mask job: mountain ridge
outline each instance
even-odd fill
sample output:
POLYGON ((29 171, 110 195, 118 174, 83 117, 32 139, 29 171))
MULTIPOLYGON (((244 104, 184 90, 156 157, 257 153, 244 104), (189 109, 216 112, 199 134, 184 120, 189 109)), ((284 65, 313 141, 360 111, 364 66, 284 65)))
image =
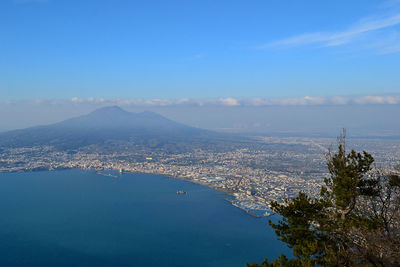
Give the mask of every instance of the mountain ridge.
POLYGON ((32 127, 0 133, 0 146, 7 147, 24 147, 48 145, 58 147, 68 147, 75 148, 95 144, 100 144, 112 140, 145 143, 150 139, 163 141, 180 140, 185 140, 190 141, 191 138, 210 136, 217 134, 210 131, 189 126, 183 124, 166 118, 159 114, 148 111, 137 113, 127 111, 117 106, 110 106, 97 109, 87 114, 72 118, 52 124, 32 127))

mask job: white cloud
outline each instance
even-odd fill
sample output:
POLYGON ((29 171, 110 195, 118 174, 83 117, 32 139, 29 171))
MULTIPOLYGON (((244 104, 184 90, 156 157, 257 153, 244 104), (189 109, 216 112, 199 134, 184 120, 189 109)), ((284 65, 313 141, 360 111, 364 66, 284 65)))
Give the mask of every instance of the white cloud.
POLYGON ((271 100, 264 99, 260 98, 252 98, 250 99, 246 99, 242 101, 244 106, 263 106, 270 105, 272 104, 271 100))
POLYGON ((348 104, 348 99, 344 97, 340 96, 335 96, 330 99, 330 100, 332 104, 337 105, 343 105, 348 104))
MULTIPOLYGON (((327 97, 315 96, 311 96, 284 98, 235 98, 231 97, 221 98, 197 99, 184 98, 176 99, 163 99, 159 98, 149 99, 132 99, 134 98, 115 99, 93 98, 95 97, 84 98, 74 97, 70 99, 35 99, 26 102, 35 105, 69 105, 69 104, 90 106, 94 108, 104 106, 116 105, 127 108, 132 107, 181 107, 185 106, 190 107, 209 107, 213 106, 230 107, 251 107, 274 106, 300 106, 323 105, 369 105, 378 104, 389 105, 400 104, 400 95, 365 95, 363 96, 333 96, 327 97)), ((6 105, 14 104, 22 101, 5 101, 0 103, 6 105)))
POLYGON ((304 104, 320 105, 325 103, 325 98, 323 97, 316 97, 306 96, 303 98, 304 104))
MULTIPOLYGON (((356 43, 360 45, 367 45, 371 43, 377 42, 382 39, 382 35, 389 35, 396 31, 396 27, 400 24, 400 13, 394 13, 396 14, 365 17, 342 31, 332 32, 323 32, 305 33, 288 38, 267 43, 257 47, 260 49, 264 49, 278 47, 291 47, 316 44, 314 45, 329 47, 336 46, 340 46, 352 43, 356 43), (392 30, 390 34, 386 33, 382 34, 381 32, 389 29, 392 30), (379 31, 379 36, 376 35, 379 31)), ((386 53, 396 53, 400 52, 398 45, 398 39, 392 41, 389 43, 381 43, 381 47, 375 47, 380 53, 382 50, 386 53)))
POLYGON ((353 101, 357 104, 400 104, 400 97, 398 96, 381 96, 377 95, 373 96, 369 95, 368 96, 364 96, 359 98, 357 98, 353 101))
POLYGON ((222 105, 227 106, 239 106, 240 104, 239 105, 239 100, 238 100, 234 98, 229 97, 227 98, 220 98, 219 100, 222 105))
POLYGON ((280 105, 284 106, 303 105, 319 105, 326 104, 326 99, 323 97, 318 97, 307 96, 303 97, 295 98, 291 98, 273 99, 268 101, 266 100, 264 101, 265 105, 280 105))
POLYGON ((70 100, 74 103, 82 103, 84 100, 80 98, 76 97, 74 97, 70 100))

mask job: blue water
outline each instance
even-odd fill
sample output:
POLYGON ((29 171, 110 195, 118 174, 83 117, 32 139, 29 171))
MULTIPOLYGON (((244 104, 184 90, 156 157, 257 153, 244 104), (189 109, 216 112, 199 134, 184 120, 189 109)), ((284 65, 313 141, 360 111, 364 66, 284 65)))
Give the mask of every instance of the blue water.
POLYGON ((273 258, 288 250, 283 243, 277 241, 272 229, 268 226, 266 218, 254 218, 224 200, 226 195, 203 186, 180 180, 155 175, 137 174, 123 174, 117 179, 85 171, 70 170, 66 171, 19 173, 0 173, 0 266, 243 266, 247 262, 262 261, 265 257, 273 258), (185 190, 187 195, 177 195, 176 190, 185 190))

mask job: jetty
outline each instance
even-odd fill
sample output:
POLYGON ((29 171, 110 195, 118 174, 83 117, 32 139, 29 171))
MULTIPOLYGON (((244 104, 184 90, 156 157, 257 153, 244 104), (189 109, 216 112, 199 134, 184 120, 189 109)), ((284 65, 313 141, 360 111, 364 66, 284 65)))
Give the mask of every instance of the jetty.
POLYGON ((240 209, 248 214, 253 217, 257 218, 261 218, 262 217, 249 210, 241 206, 237 203, 230 199, 228 199, 226 198, 225 200, 229 201, 232 205, 240 209))

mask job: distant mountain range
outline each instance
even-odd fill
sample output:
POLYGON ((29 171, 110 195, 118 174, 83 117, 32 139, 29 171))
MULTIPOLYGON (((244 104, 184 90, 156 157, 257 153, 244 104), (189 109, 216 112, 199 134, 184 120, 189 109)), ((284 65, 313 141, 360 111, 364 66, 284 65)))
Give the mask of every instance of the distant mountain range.
POLYGON ((198 138, 212 138, 220 135, 214 132, 188 126, 168 119, 158 114, 151 112, 134 113, 126 111, 117 106, 113 106, 95 110, 89 114, 73 118, 54 124, 34 127, 6 132, 0 134, 0 146, 5 147, 24 147, 50 145, 59 148, 76 148, 96 144, 103 144, 111 141, 144 144, 157 140, 158 143, 163 142, 170 142, 174 140, 181 142, 189 142, 193 139, 198 138))

